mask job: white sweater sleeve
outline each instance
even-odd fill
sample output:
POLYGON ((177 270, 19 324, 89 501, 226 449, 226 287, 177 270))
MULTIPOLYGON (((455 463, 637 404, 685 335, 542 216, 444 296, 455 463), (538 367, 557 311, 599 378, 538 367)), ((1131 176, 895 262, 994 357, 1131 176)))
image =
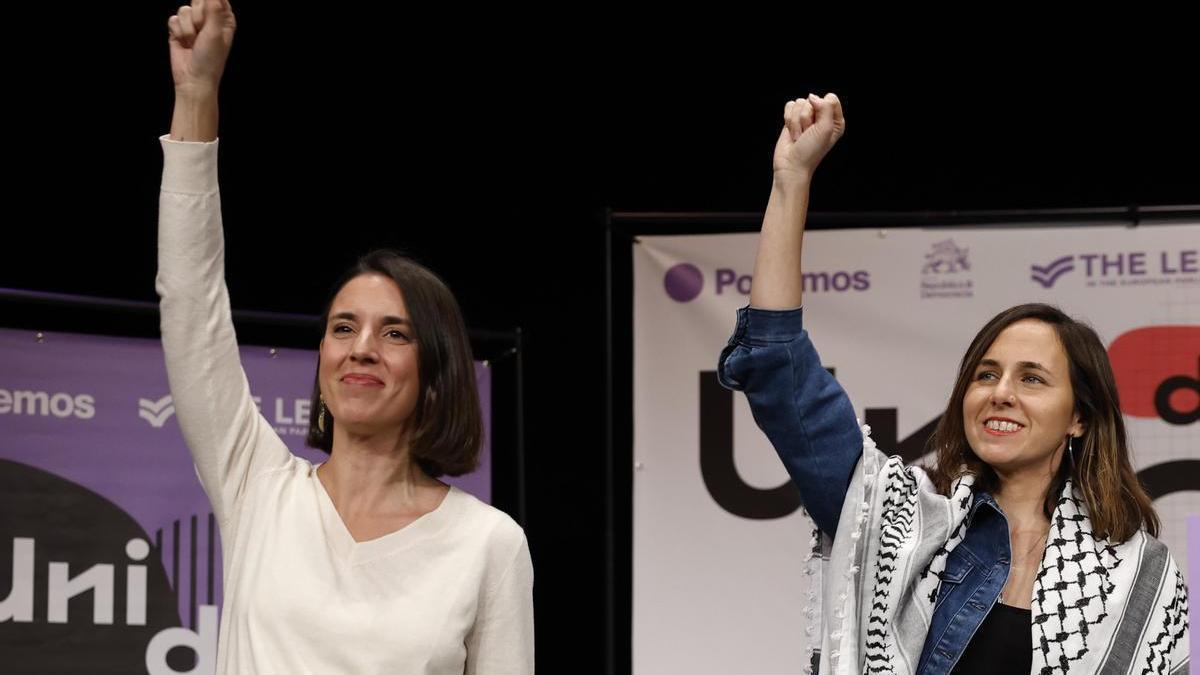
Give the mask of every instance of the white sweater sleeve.
POLYGON ((501 548, 508 554, 507 565, 497 567, 498 573, 484 589, 473 629, 467 636, 467 659, 465 675, 532 675, 534 671, 534 620, 532 599, 533 567, 525 535, 515 523, 511 523, 505 529, 509 545, 501 548))
POLYGON ((192 455, 200 479, 228 541, 236 524, 238 509, 247 486, 255 474, 284 465, 293 458, 284 443, 258 411, 241 365, 224 276, 224 257, 220 202, 217 178, 217 143, 180 143, 162 137, 164 168, 160 195, 157 290, 160 300, 162 341, 171 393, 179 425, 192 455))

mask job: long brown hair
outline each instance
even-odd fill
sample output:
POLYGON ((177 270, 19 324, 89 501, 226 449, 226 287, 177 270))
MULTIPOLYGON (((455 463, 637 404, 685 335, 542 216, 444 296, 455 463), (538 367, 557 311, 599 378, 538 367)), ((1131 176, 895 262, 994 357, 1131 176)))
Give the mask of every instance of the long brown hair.
POLYGON ((1118 542, 1125 541, 1143 526, 1151 535, 1157 536, 1160 523, 1149 496, 1139 481, 1131 465, 1124 422, 1120 408, 1115 378, 1105 349, 1094 329, 1050 305, 1035 303, 1016 306, 997 314, 974 337, 961 362, 954 388, 940 421, 930 440, 930 449, 936 451, 936 462, 930 475, 940 493, 948 495, 954 480, 968 472, 976 474, 976 490, 995 491, 999 486, 997 474, 976 455, 967 442, 963 418, 963 401, 978 365, 994 341, 1004 329, 1019 321, 1030 319, 1043 322, 1054 329, 1067 356, 1076 412, 1083 426, 1083 436, 1074 442, 1074 461, 1064 456, 1044 498, 1043 511, 1048 518, 1052 514, 1068 477, 1084 498, 1095 536, 1118 542))

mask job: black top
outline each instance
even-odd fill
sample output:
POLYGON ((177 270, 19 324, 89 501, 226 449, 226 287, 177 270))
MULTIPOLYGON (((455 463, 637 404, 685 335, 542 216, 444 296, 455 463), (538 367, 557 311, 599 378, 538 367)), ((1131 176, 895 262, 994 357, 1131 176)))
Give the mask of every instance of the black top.
POLYGON ((972 638, 952 671, 952 675, 1010 675, 1016 673, 1030 673, 1032 664, 1031 610, 1003 604, 997 601, 972 638))

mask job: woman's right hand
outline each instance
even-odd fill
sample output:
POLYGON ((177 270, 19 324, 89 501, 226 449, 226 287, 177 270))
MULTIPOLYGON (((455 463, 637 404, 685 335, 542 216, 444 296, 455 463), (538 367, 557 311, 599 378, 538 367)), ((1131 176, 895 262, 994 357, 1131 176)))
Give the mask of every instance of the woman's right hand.
POLYGON ((806 98, 789 101, 784 107, 784 125, 775 148, 773 166, 776 179, 788 181, 795 180, 808 181, 823 158, 845 132, 845 122, 840 101, 836 95, 831 93, 821 97, 811 94, 806 98))
POLYGON ((181 6, 176 14, 168 19, 170 62, 177 96, 187 96, 199 98, 216 95, 236 29, 236 21, 228 0, 193 0, 190 6, 181 6))
POLYGON ((175 102, 170 134, 171 139, 176 141, 207 142, 217 139, 219 110, 217 94, 236 29, 236 22, 228 0, 192 0, 191 6, 182 6, 168 21, 170 59, 175 88, 175 102))
POLYGON ((803 280, 801 270, 801 253, 812 175, 823 158, 844 133, 846 127, 840 101, 833 93, 822 98, 811 94, 806 98, 790 101, 785 106, 784 123, 774 151, 774 183, 764 216, 750 296, 750 305, 762 309, 792 309, 802 306, 803 280))

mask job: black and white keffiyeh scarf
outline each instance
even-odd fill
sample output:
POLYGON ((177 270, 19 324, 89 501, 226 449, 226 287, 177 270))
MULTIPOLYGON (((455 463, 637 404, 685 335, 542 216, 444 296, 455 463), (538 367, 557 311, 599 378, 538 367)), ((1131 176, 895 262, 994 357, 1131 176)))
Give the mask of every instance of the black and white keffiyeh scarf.
MULTIPOLYGON (((844 501, 835 540, 814 529, 805 573, 809 579, 806 673, 915 673, 926 638, 948 554, 963 540, 973 499, 973 475, 967 474, 954 483, 949 497, 938 494, 924 470, 881 454, 863 426, 864 451, 844 501)), ((1164 545, 1142 530, 1121 544, 1094 537, 1083 499, 1068 480, 1055 509, 1031 604, 1033 673, 1047 675, 1064 673, 1187 673, 1189 656, 1187 589, 1181 572, 1164 545)))

